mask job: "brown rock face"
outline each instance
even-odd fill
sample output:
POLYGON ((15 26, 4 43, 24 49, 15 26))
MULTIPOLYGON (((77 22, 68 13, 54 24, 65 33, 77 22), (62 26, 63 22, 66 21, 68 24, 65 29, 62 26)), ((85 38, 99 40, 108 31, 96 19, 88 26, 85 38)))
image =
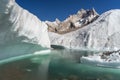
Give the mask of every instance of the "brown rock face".
POLYGON ((81 28, 91 23, 99 17, 99 15, 94 9, 90 10, 86 10, 82 9, 81 10, 76 13, 78 14, 71 15, 65 20, 61 22, 60 20, 56 19, 54 22, 46 21, 46 23, 48 26, 48 31, 51 32, 60 33, 58 34, 63 34, 79 29, 77 28, 81 28))

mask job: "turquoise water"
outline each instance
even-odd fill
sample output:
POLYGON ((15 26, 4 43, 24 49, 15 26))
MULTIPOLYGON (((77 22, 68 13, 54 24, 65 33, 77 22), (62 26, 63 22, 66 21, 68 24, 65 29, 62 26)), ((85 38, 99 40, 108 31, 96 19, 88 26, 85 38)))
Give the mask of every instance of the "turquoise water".
POLYGON ((98 52, 90 51, 74 50, 70 50, 61 48, 58 50, 51 50, 51 52, 43 52, 46 54, 32 54, 36 52, 36 51, 45 50, 43 51, 48 50, 48 49, 38 46, 30 44, 20 44, 22 45, 17 44, 16 46, 16 44, 11 46, 12 45, 1 46, 0 49, 1 49, 0 52, 1 53, 0 58, 0 80, 120 80, 120 69, 109 68, 93 66, 89 65, 81 64, 80 61, 80 57, 83 55, 87 56, 87 55, 96 53, 98 52))

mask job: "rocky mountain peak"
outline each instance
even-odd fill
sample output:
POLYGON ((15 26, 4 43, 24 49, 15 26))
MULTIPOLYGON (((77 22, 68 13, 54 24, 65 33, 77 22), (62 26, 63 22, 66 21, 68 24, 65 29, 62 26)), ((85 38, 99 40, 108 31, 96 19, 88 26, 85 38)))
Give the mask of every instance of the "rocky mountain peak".
POLYGON ((57 18, 54 22, 46 21, 46 25, 47 24, 49 28, 47 29, 51 32, 53 32, 61 34, 67 33, 78 29, 79 28, 81 28, 91 23, 99 17, 99 15, 95 10, 94 8, 90 10, 86 10, 82 9, 77 12, 77 14, 70 15, 70 16, 63 21, 62 22, 58 19, 57 18))
POLYGON ((77 14, 77 15, 81 15, 86 13, 86 10, 82 9, 78 11, 77 14))
POLYGON ((55 21, 57 24, 60 24, 61 22, 57 17, 55 21))

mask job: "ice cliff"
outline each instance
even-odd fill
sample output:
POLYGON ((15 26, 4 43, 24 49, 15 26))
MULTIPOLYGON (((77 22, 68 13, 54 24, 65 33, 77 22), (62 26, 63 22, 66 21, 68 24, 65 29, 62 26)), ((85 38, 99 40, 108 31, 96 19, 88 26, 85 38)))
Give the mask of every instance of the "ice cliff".
POLYGON ((47 30, 48 26, 43 22, 38 19, 37 17, 26 10, 20 7, 15 1, 16 0, 0 0, 0 45, 9 44, 21 43, 24 42, 36 44, 40 45, 44 47, 50 47, 50 43, 47 30))

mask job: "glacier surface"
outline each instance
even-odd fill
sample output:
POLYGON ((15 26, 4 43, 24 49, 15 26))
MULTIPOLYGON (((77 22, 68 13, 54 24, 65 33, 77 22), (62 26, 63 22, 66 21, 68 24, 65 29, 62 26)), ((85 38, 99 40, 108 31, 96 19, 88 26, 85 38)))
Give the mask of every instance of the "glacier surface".
POLYGON ((0 0, 0 45, 15 43, 21 43, 23 42, 36 44, 40 45, 44 47, 50 47, 50 43, 48 35, 47 28, 48 27, 44 22, 40 21, 37 17, 21 7, 14 1, 16 0, 0 0))

